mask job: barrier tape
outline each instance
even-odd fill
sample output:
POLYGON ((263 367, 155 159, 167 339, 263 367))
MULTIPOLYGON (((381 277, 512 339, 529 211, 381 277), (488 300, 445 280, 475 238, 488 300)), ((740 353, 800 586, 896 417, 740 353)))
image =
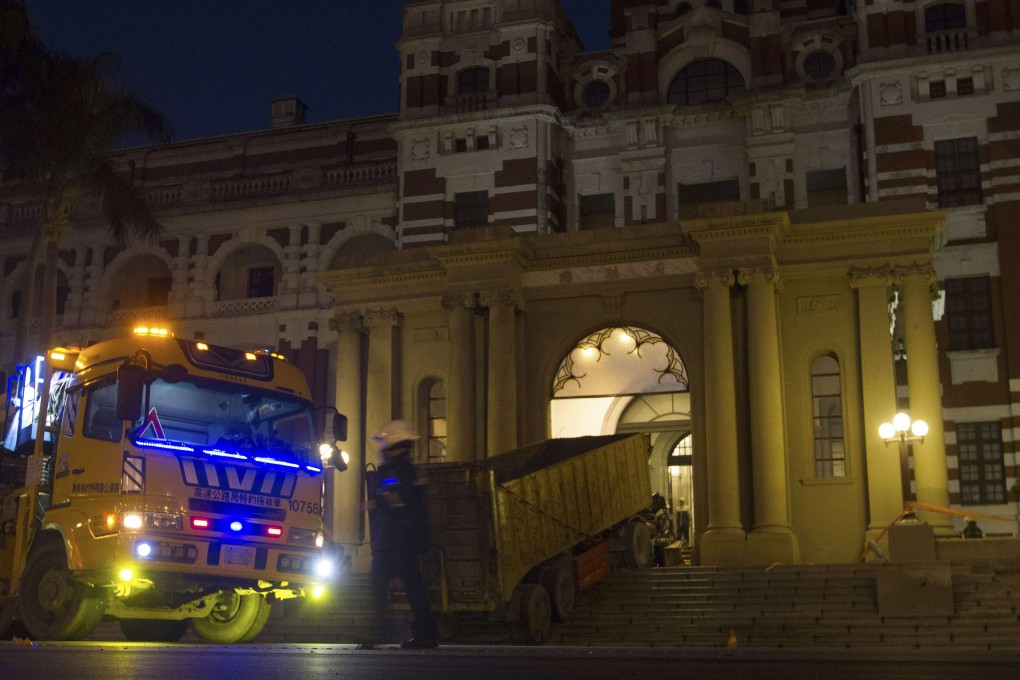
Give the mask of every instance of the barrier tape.
POLYGON ((885 536, 891 528, 909 514, 917 510, 940 513, 964 517, 970 519, 985 519, 998 521, 1017 522, 1018 518, 966 511, 921 503, 913 501, 905 504, 904 510, 873 539, 867 541, 859 558, 859 562, 864 562, 867 556, 885 536))

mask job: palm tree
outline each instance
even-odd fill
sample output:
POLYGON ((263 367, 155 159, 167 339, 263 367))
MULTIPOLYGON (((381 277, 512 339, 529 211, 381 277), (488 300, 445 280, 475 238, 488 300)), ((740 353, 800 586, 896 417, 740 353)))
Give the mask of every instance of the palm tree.
POLYGON ((113 76, 121 63, 109 52, 79 60, 47 50, 32 35, 22 1, 8 0, 0 8, 0 25, 12 26, 0 34, 0 166, 0 184, 16 183, 40 197, 39 217, 28 259, 19 312, 14 361, 21 361, 37 352, 25 350, 47 348, 52 340, 56 316, 57 262, 59 248, 74 225, 74 213, 82 197, 96 198, 109 224, 109 234, 121 244, 131 236, 150 238, 160 235, 162 227, 129 179, 117 172, 110 154, 127 136, 142 134, 153 145, 170 141, 170 127, 159 112, 143 103, 134 91, 114 82, 113 76), (27 347, 29 321, 37 292, 40 296, 40 327, 35 349, 27 347), (7 25, 8 14, 15 20, 7 25), (41 279, 41 291, 36 290, 41 279))

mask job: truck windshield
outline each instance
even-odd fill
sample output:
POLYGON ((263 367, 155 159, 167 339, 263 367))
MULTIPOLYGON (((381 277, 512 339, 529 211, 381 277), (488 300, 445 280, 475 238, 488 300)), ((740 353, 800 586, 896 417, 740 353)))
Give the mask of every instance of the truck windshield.
POLYGON ((172 383, 157 379, 149 387, 143 404, 142 417, 128 429, 136 443, 180 445, 255 458, 268 457, 276 461, 289 461, 303 465, 321 463, 317 451, 316 432, 311 404, 296 397, 275 392, 255 390, 247 386, 209 381, 182 381, 172 383))

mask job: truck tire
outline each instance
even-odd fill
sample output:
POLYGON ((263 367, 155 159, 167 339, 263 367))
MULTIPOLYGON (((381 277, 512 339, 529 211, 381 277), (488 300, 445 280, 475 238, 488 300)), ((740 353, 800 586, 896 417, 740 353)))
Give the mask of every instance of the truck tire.
MULTIPOLYGON (((6 597, 0 596, 0 639, 5 640, 9 640, 12 634, 10 630, 13 626, 15 618, 16 604, 16 599, 12 597, 6 597)), ((6 591, 9 581, 0 581, 0 588, 6 591)))
POLYGON ((569 620, 573 612, 575 603, 575 589, 573 576, 570 570, 562 566, 550 566, 543 569, 541 575, 541 583, 549 595, 552 618, 559 623, 569 620))
POLYGON ((625 548, 624 559, 626 566, 633 568, 646 568, 653 565, 655 558, 650 527, 645 523, 637 518, 628 522, 624 528, 624 544, 625 548))
POLYGON ((137 619, 122 619, 119 621, 121 629, 127 640, 135 642, 164 642, 168 643, 179 642, 188 630, 189 620, 137 619))
POLYGON ((31 638, 42 640, 79 640, 89 635, 105 614, 106 604, 94 587, 75 580, 68 569, 66 557, 62 543, 55 538, 43 536, 38 540, 30 553, 20 585, 18 601, 21 619, 31 638))
POLYGON ((521 584, 520 613, 518 625, 523 640, 528 643, 539 644, 544 643, 548 638, 551 625, 551 607, 548 593, 542 585, 536 584, 521 584))
POLYGON ((257 594, 248 594, 242 595, 233 592, 226 601, 217 604, 206 618, 194 618, 191 623, 196 635, 204 642, 220 644, 227 644, 250 641, 260 633, 268 620, 271 607, 264 596, 257 594))

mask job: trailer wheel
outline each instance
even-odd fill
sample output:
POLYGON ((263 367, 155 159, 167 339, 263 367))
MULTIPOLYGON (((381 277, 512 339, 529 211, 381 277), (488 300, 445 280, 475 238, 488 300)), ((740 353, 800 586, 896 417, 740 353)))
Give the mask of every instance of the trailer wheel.
POLYGON ((68 569, 63 543, 51 537, 41 537, 31 552, 20 584, 18 601, 21 619, 31 637, 42 640, 79 640, 89 635, 105 614, 106 604, 93 587, 74 579, 68 569))
POLYGON ((637 568, 646 568, 652 565, 655 559, 651 531, 645 522, 635 519, 627 523, 624 528, 624 544, 625 548, 624 557, 625 563, 628 567, 637 568))
POLYGON ((569 620, 573 612, 575 603, 575 589, 573 576, 570 570, 562 566, 551 566, 543 569, 541 575, 541 583, 549 595, 552 617, 555 621, 562 622, 569 620))
POLYGON ((205 642, 220 644, 227 644, 250 641, 260 633, 268 620, 271 607, 264 596, 257 594, 240 595, 232 592, 226 599, 216 604, 210 614, 204 618, 193 619, 191 623, 196 635, 205 642))
POLYGON ((137 642, 179 642, 188 630, 189 623, 188 619, 180 620, 168 620, 156 619, 152 620, 138 619, 122 619, 119 621, 121 629, 127 640, 137 642))
POLYGON ((551 625, 551 607, 548 593, 542 585, 536 584, 521 584, 519 628, 525 642, 540 644, 545 642, 548 638, 551 625))

